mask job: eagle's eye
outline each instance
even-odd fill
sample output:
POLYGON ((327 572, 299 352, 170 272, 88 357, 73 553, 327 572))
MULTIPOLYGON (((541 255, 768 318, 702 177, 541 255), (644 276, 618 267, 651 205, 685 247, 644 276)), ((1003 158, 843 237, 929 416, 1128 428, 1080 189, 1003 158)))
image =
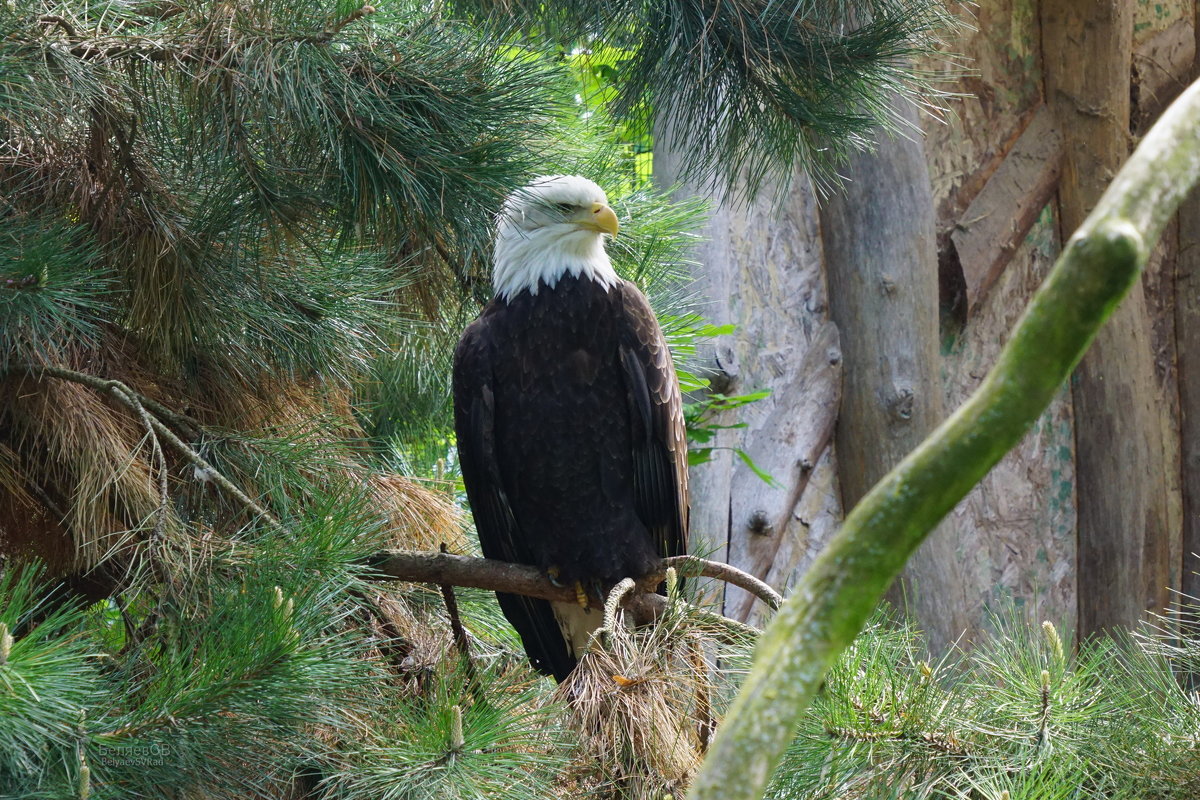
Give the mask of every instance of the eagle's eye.
POLYGON ((579 207, 574 204, 566 202, 560 202, 552 205, 553 208, 565 215, 571 213, 579 207))

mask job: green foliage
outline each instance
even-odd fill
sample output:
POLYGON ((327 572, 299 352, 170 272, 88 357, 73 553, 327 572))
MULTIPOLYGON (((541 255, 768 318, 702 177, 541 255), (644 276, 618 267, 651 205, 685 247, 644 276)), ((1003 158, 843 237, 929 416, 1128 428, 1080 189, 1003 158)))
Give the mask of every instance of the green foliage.
MULTIPOLYGON (((711 461, 718 450, 729 449, 758 477, 772 487, 778 488, 782 485, 773 476, 761 469, 742 448, 723 448, 710 444, 720 430, 737 429, 747 427, 743 422, 725 424, 716 422, 714 418, 719 414, 735 410, 745 405, 765 399, 771 395, 769 390, 736 395, 727 395, 717 392, 709 392, 696 401, 685 403, 684 411, 689 441, 689 465, 698 465, 711 461)), ((706 380, 699 388, 708 388, 706 380)))
POLYGON ((433 690, 419 700, 400 706, 389 724, 373 732, 363 749, 349 755, 345 765, 328 779, 331 798, 342 800, 471 800, 488 797, 555 797, 554 782, 566 764, 568 750, 558 722, 561 710, 548 704, 540 687, 509 674, 487 671, 472 678, 451 663, 435 677, 433 690))
MULTIPOLYGON (((105 294, 78 282, 89 274, 119 281, 127 293, 108 321, 121 322, 176 369, 220 368, 230 379, 251 383, 263 373, 320 374, 342 382, 379 347, 381 317, 396 313, 396 297, 429 296, 431 279, 464 282, 481 270, 490 235, 489 217, 501 199, 537 167, 537 152, 552 132, 562 71, 543 59, 505 59, 490 38, 469 26, 439 23, 404 3, 334 17, 325 3, 199 3, 158 15, 153 6, 60 6, 47 18, 41 3, 20 2, 0 16, 0 129, 21 158, 0 172, 8 203, 4 214, 22 253, 49 303, 38 322, 66 337, 74 314, 88 321, 113 308, 98 308, 105 294), (65 222, 79 223, 78 243, 50 260, 39 255, 38 236, 67 240, 65 222)), ((23 285, 5 296, 34 294, 23 285)))
POLYGON ((46 608, 40 569, 32 565, 3 571, 0 580, 0 700, 0 795, 7 795, 10 785, 36 785, 36 779, 45 765, 47 751, 62 752, 75 745, 79 720, 92 699, 95 653, 90 643, 79 634, 85 616, 77 606, 64 605, 54 609, 46 608))
POLYGON ((22 797, 76 797, 82 768, 87 767, 92 798, 162 797, 164 793, 203 790, 211 797, 261 796, 301 760, 326 758, 328 736, 351 730, 361 715, 374 712, 385 686, 378 668, 367 656, 369 644, 352 618, 359 612, 349 590, 358 585, 356 561, 373 547, 372 518, 348 495, 285 532, 255 538, 253 545, 229 546, 171 578, 163 595, 133 594, 114 615, 106 601, 91 615, 71 604, 39 615, 39 601, 47 587, 35 568, 8 569, 0 580, 0 621, 19 633, 5 665, 0 665, 0 705, 5 711, 0 737, 5 746, 0 764, 0 795, 22 797))
POLYGON ((815 0, 786 4, 734 0, 713 5, 693 0, 666 2, 627 0, 545 3, 527 0, 456 0, 446 5, 472 19, 490 19, 505 30, 515 23, 531 33, 526 43, 533 48, 553 41, 582 62, 584 101, 604 103, 622 125, 628 142, 645 142, 653 116, 666 123, 656 130, 682 158, 683 177, 704 184, 713 181, 754 191, 768 178, 787 178, 798 168, 806 169, 820 187, 836 183, 837 169, 851 151, 864 146, 868 134, 879 125, 897 127, 892 96, 923 98, 933 94, 934 76, 914 73, 909 61, 938 51, 937 37, 954 23, 942 4, 925 0, 864 0, 830 3, 815 0))
POLYGON ((53 217, 14 215, 6 219, 0 236, 0 262, 5 265, 0 275, 0 370, 19 363, 41 364, 60 362, 71 348, 97 346, 104 323, 116 312, 116 277, 100 263, 98 245, 86 229, 53 217))
POLYGON ((997 620, 994 635, 973 650, 931 665, 925 660, 923 639, 913 628, 878 615, 829 672, 825 686, 802 720, 767 796, 777 800, 824 797, 968 800, 1087 798, 1157 799, 1195 796, 1198 759, 1189 742, 1200 716, 1193 699, 1181 684, 1181 668, 1200 652, 1196 629, 1181 637, 1171 630, 1087 641, 1074 652, 1049 622, 1035 628, 1011 613, 997 620))

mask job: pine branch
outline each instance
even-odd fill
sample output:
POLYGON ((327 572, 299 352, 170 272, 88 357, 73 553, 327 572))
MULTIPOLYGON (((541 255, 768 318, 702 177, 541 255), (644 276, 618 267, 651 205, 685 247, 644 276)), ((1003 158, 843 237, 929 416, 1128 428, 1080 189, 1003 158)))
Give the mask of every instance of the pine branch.
MULTIPOLYGON (((430 583, 446 586, 465 586, 552 600, 576 602, 574 589, 556 586, 535 567, 496 560, 473 558, 446 553, 417 553, 385 549, 366 562, 381 573, 380 579, 430 583)), ((277 530, 285 530, 283 524, 216 469, 194 449, 147 411, 148 400, 121 382, 61 368, 27 366, 17 370, 36 377, 45 376, 75 382, 112 395, 129 408, 147 424, 157 449, 159 437, 255 515, 277 530)), ((690 556, 678 556, 662 560, 661 569, 643 578, 638 584, 641 589, 627 605, 638 619, 655 619, 662 613, 670 601, 653 592, 665 579, 668 569, 674 568, 689 576, 714 578, 733 584, 758 597, 775 610, 782 604, 782 598, 764 582, 730 565, 690 556)), ((710 612, 702 612, 738 632, 757 631, 752 627, 710 612)), ((165 467, 160 473, 160 491, 166 492, 165 467)))
MULTIPOLYGON (((348 26, 376 11, 373 6, 364 5, 317 33, 245 37, 237 42, 229 41, 217 46, 206 40, 202 41, 188 38, 174 39, 167 37, 116 35, 102 36, 85 39, 81 38, 69 20, 59 15, 42 15, 38 21, 43 24, 60 28, 65 32, 67 46, 63 50, 82 60, 110 60, 133 56, 153 62, 168 62, 229 66, 233 61, 232 56, 248 41, 256 41, 267 44, 327 44, 348 26)), ((182 11, 174 7, 163 9, 158 19, 165 19, 182 11)))
MULTIPOLYGON (((51 367, 25 366, 12 369, 36 377, 45 376, 69 381, 88 386, 100 392, 110 394, 148 423, 151 431, 166 440, 174 450, 199 469, 210 479, 236 499, 251 512, 275 529, 284 529, 279 520, 247 495, 165 425, 145 410, 152 403, 121 382, 61 368, 51 367)), ((162 408, 161 404, 153 403, 157 408, 162 408)))

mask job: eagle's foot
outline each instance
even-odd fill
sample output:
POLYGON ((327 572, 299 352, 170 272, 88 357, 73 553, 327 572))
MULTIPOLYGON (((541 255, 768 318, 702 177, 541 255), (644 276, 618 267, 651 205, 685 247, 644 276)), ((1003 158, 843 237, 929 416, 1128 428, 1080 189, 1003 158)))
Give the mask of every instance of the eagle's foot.
POLYGON ((581 608, 585 610, 589 609, 589 597, 581 582, 576 581, 574 587, 576 595, 576 599, 581 608))
POLYGON ((556 566, 551 566, 546 571, 547 576, 552 585, 559 588, 563 588, 563 584, 559 581, 560 569, 556 566))

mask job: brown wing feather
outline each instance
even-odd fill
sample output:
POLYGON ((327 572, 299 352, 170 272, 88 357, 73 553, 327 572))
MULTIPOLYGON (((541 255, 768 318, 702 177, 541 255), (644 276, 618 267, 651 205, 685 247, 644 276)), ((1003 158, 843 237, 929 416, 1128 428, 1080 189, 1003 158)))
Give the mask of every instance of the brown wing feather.
POLYGON ((618 288, 626 322, 621 355, 627 378, 631 414, 634 419, 634 445, 635 491, 640 515, 654 534, 659 551, 664 557, 687 553, 689 504, 687 466, 687 444, 680 391, 670 351, 656 318, 646 298, 633 284, 625 282, 618 288))

